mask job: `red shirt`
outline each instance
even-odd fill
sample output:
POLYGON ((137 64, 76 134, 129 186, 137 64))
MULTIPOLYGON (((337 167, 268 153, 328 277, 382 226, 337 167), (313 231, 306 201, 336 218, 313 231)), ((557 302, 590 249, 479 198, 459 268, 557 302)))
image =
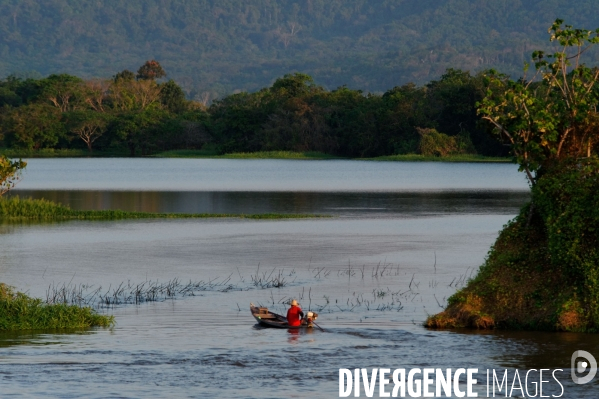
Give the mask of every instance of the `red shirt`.
POLYGON ((299 306, 291 306, 287 313, 287 318, 289 326, 293 326, 293 327, 302 325, 301 324, 301 316, 303 316, 303 312, 299 306))

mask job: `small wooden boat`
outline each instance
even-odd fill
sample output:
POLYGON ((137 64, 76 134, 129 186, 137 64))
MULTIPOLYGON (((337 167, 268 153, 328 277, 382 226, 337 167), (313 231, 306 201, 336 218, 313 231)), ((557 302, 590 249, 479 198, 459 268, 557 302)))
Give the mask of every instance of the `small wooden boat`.
POLYGON ((252 315, 260 325, 265 326, 279 328, 291 329, 312 328, 313 324, 312 322, 319 316, 313 312, 307 312, 305 317, 302 320, 302 324, 299 326, 289 326, 286 317, 283 316, 270 311, 265 307, 258 307, 251 303, 250 304, 250 308, 252 315))

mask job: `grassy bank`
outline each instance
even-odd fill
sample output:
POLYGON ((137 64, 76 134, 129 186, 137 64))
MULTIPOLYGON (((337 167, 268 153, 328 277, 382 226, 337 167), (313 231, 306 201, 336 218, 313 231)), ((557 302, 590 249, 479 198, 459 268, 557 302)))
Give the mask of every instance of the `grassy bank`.
MULTIPOLYGON (((150 156, 157 158, 199 158, 222 159, 283 159, 306 160, 319 160, 346 159, 341 157, 319 152, 270 151, 219 154, 214 148, 196 150, 175 150, 158 153, 150 156)), ((86 150, 64 149, 18 150, 10 149, 0 149, 0 154, 12 158, 64 158, 69 157, 76 158, 95 157, 99 158, 106 157, 128 157, 129 153, 125 152, 103 151, 95 151, 91 153, 86 150)), ((357 160, 382 161, 413 162, 473 162, 490 163, 511 162, 511 158, 489 157, 478 155, 456 155, 443 157, 425 156, 417 154, 405 154, 367 158, 353 158, 357 160)))
POLYGON ((366 160, 379 161, 387 161, 410 162, 460 162, 499 163, 512 162, 511 158, 495 157, 488 157, 480 155, 473 155, 469 154, 459 155, 454 155, 442 157, 426 156, 418 154, 405 154, 401 155, 384 156, 373 158, 369 158, 366 160))
POLYGON ((98 158, 105 157, 125 157, 129 155, 128 152, 110 151, 94 151, 90 153, 89 151, 81 149, 43 149, 35 150, 13 149, 0 149, 0 155, 3 155, 9 158, 75 158, 98 157, 98 158))
MULTIPOLYGON (((176 150, 160 153, 155 155, 156 157, 187 158, 213 158, 236 159, 341 159, 345 159, 340 157, 319 152, 303 152, 281 151, 264 151, 248 153, 233 153, 221 155, 217 155, 213 150, 176 150)), ((443 157, 426 156, 417 154, 406 154, 402 155, 383 156, 372 158, 353 158, 356 160, 381 161, 416 162, 511 162, 511 158, 493 157, 466 154, 464 155, 455 155, 443 157)))
POLYGON ((0 198, 0 220, 9 221, 42 220, 109 220, 162 218, 160 219, 175 218, 235 218, 258 219, 296 219, 329 217, 325 215, 305 214, 278 214, 274 213, 262 214, 211 214, 159 213, 137 212, 130 212, 118 210, 98 210, 86 211, 72 210, 71 208, 43 199, 22 199, 18 197, 0 198))
POLYGON ((265 151, 246 153, 234 153, 219 155, 211 150, 173 150, 156 154, 155 157, 168 158, 212 158, 235 159, 310 159, 314 160, 319 159, 338 159, 340 158, 328 154, 317 152, 304 152, 282 151, 265 151))
POLYGON ((75 305, 57 304, 44 304, 41 299, 32 298, 22 293, 14 291, 12 287, 0 283, 0 330, 5 331, 28 330, 67 329, 92 327, 94 326, 109 327, 114 324, 114 317, 99 314, 89 307, 80 307, 75 305))

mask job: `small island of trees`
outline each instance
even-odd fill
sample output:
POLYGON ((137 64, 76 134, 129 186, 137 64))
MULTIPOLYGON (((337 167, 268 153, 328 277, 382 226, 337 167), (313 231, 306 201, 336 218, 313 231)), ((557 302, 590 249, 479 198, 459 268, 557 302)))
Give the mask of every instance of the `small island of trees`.
POLYGON ((599 43, 599 30, 576 29, 557 20, 550 29, 550 39, 561 47, 551 55, 539 50, 533 53, 535 76, 514 81, 503 75, 495 73, 489 74, 489 91, 479 106, 479 114, 494 127, 497 134, 509 140, 520 168, 528 176, 532 190, 532 200, 513 221, 504 228, 476 277, 464 288, 451 297, 446 311, 429 318, 426 325, 435 328, 457 327, 537 329, 599 332, 599 199, 599 162, 597 145, 599 140, 599 68, 586 66, 581 58, 588 48, 599 43))

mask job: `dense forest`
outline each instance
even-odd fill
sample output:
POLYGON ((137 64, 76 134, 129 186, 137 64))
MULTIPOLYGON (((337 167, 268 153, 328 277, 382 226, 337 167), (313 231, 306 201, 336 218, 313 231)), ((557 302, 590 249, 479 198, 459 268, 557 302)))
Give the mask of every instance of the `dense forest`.
MULTIPOLYGON (((178 82, 189 98, 205 103, 238 91, 255 91, 273 84, 276 78, 299 71, 309 74, 329 91, 346 84, 349 88, 381 93, 392 87, 409 83, 423 84, 439 78, 449 67, 473 72, 494 68, 518 77, 532 50, 544 46, 546 30, 557 16, 577 26, 599 26, 599 17, 594 0, 580 0, 575 3, 563 0, 382 0, 378 1, 306 0, 257 0, 250 2, 235 0, 146 0, 137 2, 121 0, 0 0, 0 78, 15 73, 24 78, 66 73, 87 79, 110 76, 116 71, 138 65, 149 59, 160 60, 172 79, 178 82)), ((599 54, 589 54, 589 62, 598 63, 599 54)))
POLYGON ((485 95, 488 84, 487 75, 449 69, 439 79, 420 86, 411 83, 389 89, 382 94, 369 94, 343 86, 334 90, 328 90, 314 82, 311 76, 301 73, 287 74, 279 78, 270 86, 257 91, 232 94, 215 101, 208 107, 199 102, 188 100, 182 88, 173 80, 165 80, 166 72, 156 60, 145 62, 135 73, 126 69, 106 79, 86 79, 66 74, 55 74, 39 79, 12 76, 0 81, 0 147, 16 150, 35 151, 43 149, 84 149, 122 155, 143 156, 176 149, 211 150, 213 154, 265 151, 319 152, 337 156, 360 158, 415 153, 431 156, 470 154, 497 156, 507 155, 506 147, 489 133, 489 125, 482 124, 475 106, 485 95))

